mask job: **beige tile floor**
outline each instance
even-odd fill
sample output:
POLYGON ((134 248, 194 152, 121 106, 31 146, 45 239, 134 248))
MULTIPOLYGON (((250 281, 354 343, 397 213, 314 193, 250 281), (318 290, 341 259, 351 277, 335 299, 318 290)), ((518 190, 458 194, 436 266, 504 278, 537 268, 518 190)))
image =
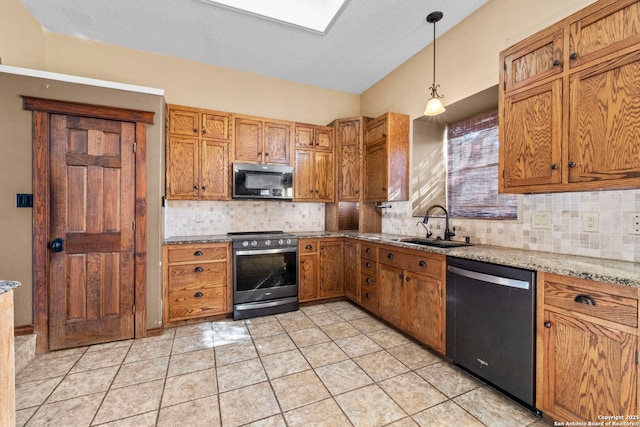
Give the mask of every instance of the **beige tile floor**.
POLYGON ((546 423, 411 340, 348 302, 343 301, 304 307, 295 312, 240 321, 225 320, 167 329, 162 336, 53 352, 36 358, 16 378, 17 426, 241 426, 489 426, 542 426, 546 423))

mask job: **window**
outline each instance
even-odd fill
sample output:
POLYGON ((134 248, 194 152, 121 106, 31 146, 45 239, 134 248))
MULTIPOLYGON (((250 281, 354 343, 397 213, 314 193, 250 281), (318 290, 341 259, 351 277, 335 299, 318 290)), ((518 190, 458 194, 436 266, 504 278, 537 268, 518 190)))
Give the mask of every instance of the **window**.
POLYGON ((498 194, 498 111, 492 111, 448 126, 447 133, 448 166, 447 177, 447 206, 451 216, 474 218, 497 218, 508 219, 517 217, 517 198, 514 194, 498 194))

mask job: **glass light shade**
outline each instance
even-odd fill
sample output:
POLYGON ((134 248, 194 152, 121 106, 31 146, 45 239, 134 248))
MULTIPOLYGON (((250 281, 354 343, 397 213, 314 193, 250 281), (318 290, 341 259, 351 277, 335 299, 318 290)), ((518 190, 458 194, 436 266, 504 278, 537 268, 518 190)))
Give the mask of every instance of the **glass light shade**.
POLYGON ((432 116, 438 115, 442 113, 446 110, 442 103, 440 99, 436 97, 432 97, 428 102, 426 108, 423 115, 432 116))

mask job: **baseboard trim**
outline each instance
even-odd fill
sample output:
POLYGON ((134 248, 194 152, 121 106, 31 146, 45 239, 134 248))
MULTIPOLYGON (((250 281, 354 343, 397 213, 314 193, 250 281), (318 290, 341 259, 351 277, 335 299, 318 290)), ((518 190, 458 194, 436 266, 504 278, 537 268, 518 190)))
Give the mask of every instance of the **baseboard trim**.
POLYGON ((161 327, 149 329, 146 330, 146 337, 151 337, 160 336, 162 335, 164 331, 164 327, 162 325, 161 327))
POLYGON ((32 325, 22 325, 24 326, 20 326, 14 327, 14 336, 17 336, 30 335, 34 333, 34 326, 32 325))

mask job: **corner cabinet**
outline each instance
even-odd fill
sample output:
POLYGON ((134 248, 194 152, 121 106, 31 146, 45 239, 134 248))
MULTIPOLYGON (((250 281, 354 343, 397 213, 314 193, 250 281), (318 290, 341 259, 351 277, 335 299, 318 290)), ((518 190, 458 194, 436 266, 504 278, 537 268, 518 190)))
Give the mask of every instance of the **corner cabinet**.
POLYGON ((228 200, 230 196, 229 175, 230 117, 229 113, 172 105, 167 105, 166 162, 166 199, 212 200, 228 200))
POLYGON ((231 249, 229 243, 204 243, 202 244, 172 244, 163 246, 163 296, 163 317, 165 323, 232 313, 231 272, 231 249))
POLYGON ((562 421, 593 422, 603 415, 638 416, 638 289, 546 273, 538 273, 538 297, 543 303, 538 315, 538 366, 537 399, 540 409, 553 418, 562 421))
POLYGON ((294 201, 325 202, 334 202, 334 131, 332 127, 310 125, 295 123, 295 152, 294 201))
POLYGON ((368 122, 365 126, 365 135, 364 202, 404 201, 408 200, 409 194, 409 116, 390 112, 368 122))
POLYGON ((234 114, 233 119, 233 162, 268 164, 282 164, 289 165, 293 163, 291 156, 294 126, 293 122, 261 118, 234 114))
POLYGON ((506 193, 531 193, 640 187, 640 158, 637 151, 637 130, 640 125, 640 93, 637 89, 640 81, 640 2, 601 0, 500 53, 500 131, 499 190, 506 193))
POLYGON ((304 238, 299 240, 299 273, 298 277, 299 289, 299 301, 303 302, 344 296, 344 273, 343 269, 344 257, 343 249, 344 245, 343 238, 304 238))

